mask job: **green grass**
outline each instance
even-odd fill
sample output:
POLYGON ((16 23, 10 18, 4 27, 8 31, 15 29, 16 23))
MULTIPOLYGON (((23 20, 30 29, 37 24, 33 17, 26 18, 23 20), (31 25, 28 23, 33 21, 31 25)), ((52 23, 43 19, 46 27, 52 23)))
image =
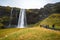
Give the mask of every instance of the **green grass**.
POLYGON ((55 24, 55 28, 60 29, 60 17, 59 19, 60 15, 60 14, 53 14, 51 15, 42 21, 39 22, 35 24, 29 25, 27 26, 34 26, 31 28, 32 27, 26 28, 14 28, 4 29, 0 29, 0 40, 60 40, 60 31, 53 30, 49 29, 42 28, 41 29, 40 24, 45 25, 50 25, 48 26, 52 28, 52 25, 55 24))
POLYGON ((14 28, 6 29, 1 29, 0 32, 0 40, 60 40, 60 31, 56 31, 48 29, 38 27, 35 27, 31 28, 20 28, 22 29, 18 28, 14 28))
POLYGON ((60 14, 59 14, 53 13, 55 14, 52 14, 48 17, 39 23, 42 25, 49 25, 52 29, 52 25, 55 24, 55 28, 60 29, 60 14))

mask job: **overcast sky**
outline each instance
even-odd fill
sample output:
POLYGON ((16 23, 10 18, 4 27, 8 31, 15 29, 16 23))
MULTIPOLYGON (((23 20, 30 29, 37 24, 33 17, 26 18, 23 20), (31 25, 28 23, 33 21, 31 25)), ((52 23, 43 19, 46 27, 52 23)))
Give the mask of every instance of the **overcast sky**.
POLYGON ((0 5, 3 6, 9 6, 14 7, 25 8, 23 9, 28 8, 26 9, 35 8, 39 8, 39 9, 48 3, 51 3, 60 2, 60 0, 0 0, 0 5))

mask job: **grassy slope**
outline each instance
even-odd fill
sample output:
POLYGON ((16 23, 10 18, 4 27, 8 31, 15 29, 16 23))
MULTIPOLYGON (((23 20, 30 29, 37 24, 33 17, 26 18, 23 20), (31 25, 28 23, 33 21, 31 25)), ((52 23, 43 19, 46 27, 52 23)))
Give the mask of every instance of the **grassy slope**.
POLYGON ((25 28, 21 29, 17 28, 5 29, 1 29, 0 32, 0 40, 60 40, 60 32, 58 31, 51 30, 43 28, 37 27, 33 27, 35 28, 25 28))
POLYGON ((60 14, 53 14, 51 15, 47 18, 43 20, 40 24, 47 25, 49 25, 51 28, 54 23, 56 27, 54 28, 59 28, 60 30, 60 14))

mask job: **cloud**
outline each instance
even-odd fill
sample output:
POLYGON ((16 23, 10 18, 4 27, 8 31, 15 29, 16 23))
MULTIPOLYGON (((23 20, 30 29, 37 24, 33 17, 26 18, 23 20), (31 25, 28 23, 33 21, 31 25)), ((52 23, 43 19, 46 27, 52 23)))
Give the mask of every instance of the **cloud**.
POLYGON ((40 8, 47 4, 48 3, 54 2, 56 1, 48 0, 3 0, 5 1, 0 0, 0 4, 3 5, 11 6, 14 7, 27 8, 40 8))

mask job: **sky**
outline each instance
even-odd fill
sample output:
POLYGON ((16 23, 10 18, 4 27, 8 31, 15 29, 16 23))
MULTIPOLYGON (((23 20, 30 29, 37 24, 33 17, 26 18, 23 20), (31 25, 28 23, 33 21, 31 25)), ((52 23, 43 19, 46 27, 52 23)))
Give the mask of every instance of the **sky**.
POLYGON ((53 3, 60 2, 60 0, 0 0, 0 6, 8 6, 13 7, 17 7, 25 9, 35 9, 35 8, 39 9, 48 3, 53 3))

